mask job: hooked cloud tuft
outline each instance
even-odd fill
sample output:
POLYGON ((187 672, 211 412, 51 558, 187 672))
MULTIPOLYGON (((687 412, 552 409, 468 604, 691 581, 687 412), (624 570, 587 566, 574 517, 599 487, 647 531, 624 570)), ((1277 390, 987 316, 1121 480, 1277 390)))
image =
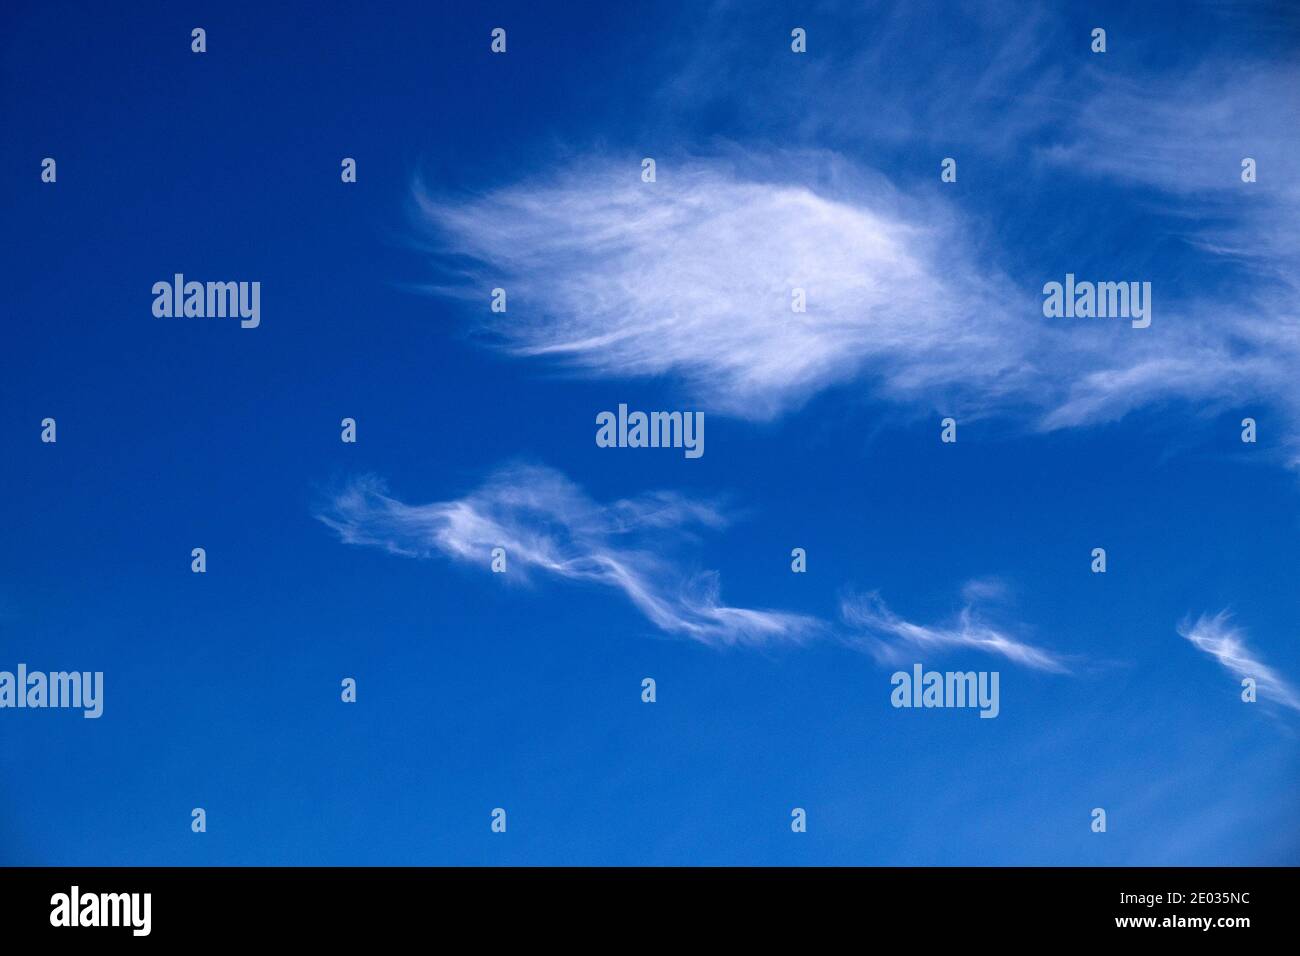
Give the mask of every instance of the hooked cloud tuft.
POLYGON ((1247 645, 1244 631, 1232 623, 1230 614, 1225 610, 1211 616, 1202 613, 1195 622, 1186 619, 1178 626, 1178 633, 1198 649, 1209 655, 1237 678, 1254 678, 1261 700, 1270 701, 1295 710, 1300 710, 1300 700, 1295 691, 1279 674, 1256 658, 1247 645))
MULTIPOLYGON (((919 653, 958 650, 975 650, 1004 657, 1011 661, 1033 669, 1061 673, 1069 672, 1064 660, 1056 654, 1020 640, 1007 631, 982 620, 971 603, 967 603, 954 622, 946 625, 921 625, 903 619, 888 608, 876 591, 863 595, 846 597, 841 604, 841 614, 846 624, 856 631, 849 638, 850 643, 869 652, 881 662, 898 663, 919 653)), ((968 602, 1001 593, 1001 589, 988 581, 969 582, 962 591, 968 602)))

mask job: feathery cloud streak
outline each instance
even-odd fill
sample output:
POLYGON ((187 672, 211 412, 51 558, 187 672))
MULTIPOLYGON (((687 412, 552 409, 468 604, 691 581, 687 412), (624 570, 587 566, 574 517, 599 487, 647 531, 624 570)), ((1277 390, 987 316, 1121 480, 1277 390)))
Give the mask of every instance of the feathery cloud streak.
MULTIPOLYGON (((371 477, 355 480, 328 501, 316 515, 346 543, 382 548, 395 555, 420 558, 442 556, 486 568, 492 548, 505 547, 511 576, 549 575, 557 578, 598 583, 620 591, 659 629, 713 645, 764 645, 833 635, 838 628, 816 617, 776 610, 733 607, 721 603, 716 572, 687 576, 660 553, 674 542, 691 537, 697 528, 719 529, 727 523, 718 508, 663 491, 601 505, 556 470, 534 465, 515 465, 497 470, 482 486, 461 498, 413 506, 390 496, 381 480, 371 477)), ((953 627, 929 627, 908 622, 889 611, 876 594, 842 603, 842 618, 852 631, 844 642, 888 662, 914 650, 968 649, 1001 656, 1032 669, 1065 672, 1061 659, 978 619, 969 605, 953 627)), ((975 581, 963 590, 968 602, 998 597, 1002 590, 996 581, 975 581)))
POLYGON ((621 591, 641 613, 662 630, 711 644, 755 644, 802 640, 819 628, 815 619, 792 613, 727 606, 721 603, 718 578, 712 571, 688 577, 657 553, 674 537, 687 536, 694 527, 720 527, 725 521, 713 506, 691 502, 671 493, 654 493, 601 506, 556 470, 538 466, 518 465, 497 470, 481 487, 462 498, 422 505, 409 505, 389 495, 383 483, 374 477, 357 480, 331 499, 316 516, 348 543, 382 548, 394 554, 421 558, 439 555, 487 568, 493 547, 506 549, 509 575, 526 577, 538 573, 569 580, 595 582, 621 591))
MULTIPOLYGON (((1006 631, 981 619, 969 602, 950 625, 928 626, 909 622, 891 611, 876 592, 845 598, 841 603, 841 615, 846 624, 857 631, 849 639, 850 643, 867 651, 884 663, 896 664, 922 653, 958 650, 974 650, 999 656, 1031 669, 1062 673, 1069 671, 1062 658, 1046 650, 1019 640, 1006 631)), ((969 601, 989 594, 988 585, 973 582, 962 590, 969 601)))
POLYGON ((1178 626, 1178 633, 1197 648, 1210 656, 1237 678, 1254 678, 1261 700, 1274 702, 1295 710, 1300 710, 1300 698, 1289 684, 1271 668, 1257 659, 1246 643, 1244 631, 1231 623, 1231 616, 1226 610, 1212 616, 1201 614, 1194 623, 1187 619, 1178 626))

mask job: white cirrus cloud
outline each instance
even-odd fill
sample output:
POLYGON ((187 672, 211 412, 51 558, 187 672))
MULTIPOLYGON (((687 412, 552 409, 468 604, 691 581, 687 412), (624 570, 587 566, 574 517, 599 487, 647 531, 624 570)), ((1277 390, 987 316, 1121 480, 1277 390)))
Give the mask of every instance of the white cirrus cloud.
MULTIPOLYGON (((972 604, 968 603, 952 622, 936 625, 922 625, 905 620, 889 609, 876 591, 847 597, 841 602, 841 616, 851 632, 847 639, 852 644, 870 653, 880 662, 897 663, 923 653, 934 653, 958 650, 973 650, 1002 657, 1031 669, 1061 673, 1069 672, 1065 660, 1059 655, 1021 640, 1007 630, 982 620, 972 604)), ((987 583, 976 582, 963 590, 967 599, 988 596, 990 592, 987 583)))
POLYGON ((537 574, 600 584, 618 590, 659 629, 709 644, 722 645, 800 641, 821 629, 815 618, 778 611, 723 605, 716 572, 687 575, 661 554, 674 537, 688 537, 698 528, 719 528, 725 521, 717 509, 664 491, 601 505, 555 469, 532 465, 513 465, 498 470, 481 486, 463 497, 424 504, 408 504, 390 495, 382 481, 372 477, 357 479, 329 499, 316 515, 346 543, 377 547, 398 555, 421 558, 440 556, 488 568, 492 548, 503 547, 507 555, 509 576, 526 578, 537 574))
POLYGON ((1213 615, 1201 614, 1194 623, 1188 617, 1178 627, 1178 633, 1198 649, 1214 658, 1217 662, 1237 678, 1254 678, 1260 700, 1273 702, 1295 710, 1300 710, 1300 696, 1278 673, 1258 659, 1247 645, 1244 630, 1232 623, 1231 615, 1225 610, 1213 615))

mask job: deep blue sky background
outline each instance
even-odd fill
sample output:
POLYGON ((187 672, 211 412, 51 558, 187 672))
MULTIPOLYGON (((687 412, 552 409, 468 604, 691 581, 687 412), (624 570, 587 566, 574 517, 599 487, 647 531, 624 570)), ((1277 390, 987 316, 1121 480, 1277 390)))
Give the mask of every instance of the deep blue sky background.
MULTIPOLYGON (((1029 293, 1070 269, 1229 290, 1240 278, 1169 238, 1167 209, 1147 188, 1041 168, 1028 152, 1051 134, 985 148, 959 124, 922 135, 790 121, 799 104, 744 102, 717 90, 686 110, 662 91, 671 76, 701 86, 808 68, 788 54, 789 28, 808 28, 811 57, 846 58, 867 41, 873 8, 852 17, 823 4, 734 12, 728 36, 689 5, 598 3, 356 6, 141 3, 116 14, 104 5, 16 4, 6 7, 0 49, 0 170, 6 231, 0 406, 0 668, 104 670, 105 716, 92 722, 71 711, 0 711, 0 864, 1294 864, 1300 861, 1296 712, 1241 704, 1237 679, 1175 633, 1182 617, 1231 607, 1261 657, 1293 683, 1300 678, 1300 484, 1270 449, 1289 426, 1264 403, 1152 402, 1117 421, 1042 434, 996 414, 963 424, 956 447, 937 442, 938 413, 886 402, 858 383, 836 384, 771 423, 708 415, 706 456, 596 449, 593 414, 623 401, 642 409, 685 407, 674 379, 578 378, 485 349, 464 331, 474 305, 414 292, 436 269, 410 211, 414 178, 449 192, 490 190, 592 149, 638 158, 784 145, 836 149, 910 189, 938 191, 937 159, 960 148, 961 176, 952 193, 997 264, 1029 293), (1001 716, 892 710, 887 666, 829 639, 800 647, 714 648, 660 632, 617 593, 545 577, 522 589, 478 568, 346 546, 313 516, 333 488, 359 474, 380 474, 406 502, 455 499, 513 458, 560 469, 600 502, 660 488, 732 502, 739 518, 689 556, 720 575, 727 602, 832 617, 844 589, 878 589, 900 616, 929 623, 958 612, 962 582, 991 575, 1007 583, 1022 634, 1078 662, 1066 676, 967 651, 914 657, 932 667, 1001 671, 1001 716), (152 318, 150 285, 179 271, 192 278, 262 280, 262 324, 152 318), (708 71, 687 70, 703 29, 720 38, 708 71), (1259 450, 1237 441, 1244 414, 1267 420, 1259 450), (1089 574, 1088 553, 1102 545, 1111 557, 1106 576, 1089 574), (507 57, 487 53, 490 28, 509 29, 507 57), (789 573, 791 547, 808 548, 809 574, 789 573), (359 444, 338 441, 341 417, 359 420, 359 444), (358 158, 359 183, 339 183, 341 157, 358 158), (341 677, 358 678, 359 703, 339 703, 341 677), (190 574, 190 548, 207 548, 208 574, 190 574), (209 53, 190 54, 189 30, 206 27, 209 53), (1109 833, 1088 831, 1092 807, 1108 809, 1109 833), (42 157, 58 159, 58 184, 38 181, 42 157), (657 678, 659 703, 640 703, 641 677, 657 678), (39 442, 43 417, 58 419, 58 445, 39 442), (495 806, 509 810, 507 835, 488 832, 495 806), (808 809, 809 833, 789 831, 793 806, 808 809), (207 809, 208 833, 190 833, 190 808, 207 809)), ((1087 56, 1088 27, 1110 29, 1109 71, 1177 70, 1199 55, 1282 57, 1296 34, 1275 7, 1240 14, 1102 4, 1056 24, 1055 70, 1087 56)), ((929 16, 915 43, 879 62, 879 84, 835 89, 865 114, 889 116, 889 88, 988 57, 960 17, 929 16)), ((1004 109, 1029 108, 1011 85, 1004 109)))

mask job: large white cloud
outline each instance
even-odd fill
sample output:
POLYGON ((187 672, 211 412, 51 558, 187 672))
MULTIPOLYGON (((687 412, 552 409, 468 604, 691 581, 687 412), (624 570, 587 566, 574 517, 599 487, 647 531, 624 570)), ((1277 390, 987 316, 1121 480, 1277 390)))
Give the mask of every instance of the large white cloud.
POLYGON ((952 216, 941 204, 905 199, 882 180, 823 154, 779 155, 744 175, 723 158, 661 164, 656 183, 642 183, 638 162, 588 159, 545 178, 513 184, 475 198, 454 200, 420 194, 421 211, 446 248, 469 259, 469 285, 456 289, 483 304, 486 324, 506 348, 519 355, 548 357, 594 375, 628 377, 675 374, 703 408, 753 419, 768 419, 827 387, 868 374, 890 395, 915 397, 958 384, 983 403, 1027 385, 1035 376, 1028 358, 1038 329, 1027 297, 1015 308, 1009 283, 976 270, 966 255, 952 216), (509 314, 487 314, 487 289, 500 285, 508 292, 509 314), (792 311, 793 289, 806 290, 807 312, 792 311))

